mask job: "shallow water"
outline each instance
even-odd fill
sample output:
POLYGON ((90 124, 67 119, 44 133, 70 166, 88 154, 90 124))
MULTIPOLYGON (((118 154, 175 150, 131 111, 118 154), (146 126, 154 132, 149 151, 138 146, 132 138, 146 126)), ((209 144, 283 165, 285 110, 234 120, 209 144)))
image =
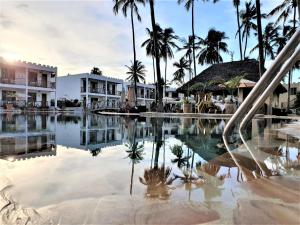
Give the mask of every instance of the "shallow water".
POLYGON ((297 224, 300 220, 299 214, 300 192, 299 154, 300 144, 299 140, 280 131, 284 121, 260 120, 252 120, 252 126, 247 131, 248 140, 246 146, 235 132, 230 138, 233 150, 228 153, 221 139, 226 120, 176 119, 168 118, 162 119, 109 117, 93 115, 66 115, 36 114, 23 115, 5 114, 0 116, 0 224, 112 224, 128 223, 145 224, 169 224, 222 223, 297 224))

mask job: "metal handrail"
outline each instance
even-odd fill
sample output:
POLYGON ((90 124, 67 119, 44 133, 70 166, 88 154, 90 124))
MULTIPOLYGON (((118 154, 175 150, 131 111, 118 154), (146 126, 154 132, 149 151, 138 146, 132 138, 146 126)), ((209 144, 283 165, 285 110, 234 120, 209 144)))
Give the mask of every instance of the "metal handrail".
POLYGON ((270 93, 273 93, 276 88, 280 83, 282 79, 295 64, 299 59, 300 61, 300 49, 298 48, 294 53, 282 67, 278 74, 276 76, 263 93, 256 101, 252 108, 250 110, 246 115, 242 121, 239 128, 240 132, 245 128, 247 124, 254 116, 257 111, 264 103, 267 99, 269 97, 270 93))
MULTIPOLYGON (((239 123, 242 119, 247 113, 250 106, 254 104, 254 103, 262 93, 265 92, 261 99, 259 98, 261 101, 257 101, 256 107, 254 108, 259 108, 260 104, 263 98, 271 93, 272 89, 278 85, 278 77, 284 76, 283 72, 287 69, 292 67, 291 63, 298 57, 298 51, 294 54, 293 54, 299 43, 300 41, 300 29, 298 29, 287 44, 276 58, 270 67, 266 71, 260 79, 247 97, 235 113, 231 118, 224 129, 223 136, 224 143, 229 150, 229 146, 227 138, 229 134, 232 130, 235 124, 239 123), (274 81, 270 83, 274 76, 275 73, 276 75, 280 69, 279 74, 274 81), (288 61, 283 68, 281 68, 282 64, 288 60, 288 61), (294 59, 289 59, 292 54, 294 59)), ((253 116, 257 110, 253 109, 247 118, 249 121, 250 115, 253 116)))

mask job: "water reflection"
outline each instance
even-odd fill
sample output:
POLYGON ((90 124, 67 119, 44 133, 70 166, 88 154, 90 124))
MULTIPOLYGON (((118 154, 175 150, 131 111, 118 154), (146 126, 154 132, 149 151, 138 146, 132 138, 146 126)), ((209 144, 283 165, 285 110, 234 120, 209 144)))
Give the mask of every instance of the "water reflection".
POLYGON ((299 140, 291 137, 277 130, 283 124, 262 120, 253 120, 251 132, 242 140, 236 131, 230 138, 230 142, 234 149, 229 153, 222 142, 222 134, 226 121, 222 120, 209 120, 185 118, 181 119, 165 118, 127 118, 109 116, 61 114, 2 114, 0 118, 0 158, 7 161, 0 160, 0 165, 13 177, 16 195, 30 206, 38 206, 59 205, 65 202, 109 196, 128 196, 141 198, 146 202, 161 200, 205 203, 205 207, 212 208, 218 201, 223 208, 232 202, 237 203, 237 196, 241 195, 243 185, 247 185, 251 193, 247 192, 251 197, 277 197, 283 201, 294 202, 299 193, 294 191, 298 183, 294 187, 283 179, 291 177, 299 177, 299 140), (23 182, 27 175, 36 177, 37 181, 23 182), (287 190, 284 196, 276 191, 275 187, 287 190), (41 162, 47 169, 39 171, 34 168, 41 168, 41 162), (24 167, 20 159, 29 159, 24 167), (279 182, 272 179, 278 177, 282 178, 279 182), (35 194, 28 194, 31 189, 35 190, 35 194), (46 182, 43 176, 48 170, 47 177, 46 182), (56 156, 48 158, 43 156, 56 156), (42 157, 43 161, 37 159, 42 157))

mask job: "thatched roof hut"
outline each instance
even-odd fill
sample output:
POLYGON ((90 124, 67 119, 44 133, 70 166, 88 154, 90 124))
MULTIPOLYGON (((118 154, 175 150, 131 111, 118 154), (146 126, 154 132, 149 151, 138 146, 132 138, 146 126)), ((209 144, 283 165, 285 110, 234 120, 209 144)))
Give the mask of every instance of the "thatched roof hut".
MULTIPOLYGON (((256 82, 260 79, 259 72, 259 61, 252 59, 242 61, 236 61, 224 63, 215 64, 211 66, 203 71, 198 75, 188 82, 176 90, 180 93, 184 93, 187 94, 189 88, 198 83, 206 83, 213 80, 217 81, 218 80, 228 81, 233 78, 237 76, 243 76, 245 79, 256 82)), ((224 91, 225 88, 217 84, 215 84, 206 88, 206 92, 214 92, 216 93, 224 91)), ((285 87, 280 84, 275 91, 278 94, 284 93, 287 91, 285 87)), ((190 90, 191 95, 192 94, 198 91, 196 90, 190 90)))

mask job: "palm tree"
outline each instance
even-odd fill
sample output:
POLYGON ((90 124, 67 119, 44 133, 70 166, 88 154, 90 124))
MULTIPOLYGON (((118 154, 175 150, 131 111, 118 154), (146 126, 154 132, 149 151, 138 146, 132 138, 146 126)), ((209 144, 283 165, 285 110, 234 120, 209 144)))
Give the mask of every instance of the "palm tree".
MULTIPOLYGON (((178 51, 185 51, 185 53, 183 57, 188 60, 190 68, 189 71, 189 80, 192 79, 193 75, 192 69, 191 64, 192 66, 192 61, 193 45, 193 37, 191 36, 189 36, 187 40, 185 39, 180 40, 182 41, 182 47, 178 49, 180 50, 178 51)), ((197 46, 194 48, 199 49, 199 47, 197 46)))
MULTIPOLYGON (((195 27, 194 17, 194 13, 195 1, 198 1, 196 0, 177 0, 178 2, 178 4, 185 3, 185 7, 188 12, 191 8, 192 18, 192 37, 193 55, 194 69, 194 73, 195 77, 197 75, 196 68, 196 52, 195 54, 196 49, 195 44, 195 40, 196 36, 195 35, 195 31, 194 27, 195 27)), ((216 3, 219 0, 212 0, 214 2, 212 3, 216 3)), ((204 2, 207 2, 211 0, 201 0, 204 2)))
POLYGON ((117 14, 119 13, 119 10, 122 10, 124 16, 127 17, 127 13, 130 8, 131 21, 132 31, 133 50, 133 54, 134 58, 133 57, 133 62, 135 62, 137 61, 136 56, 135 37, 134 20, 134 13, 137 17, 138 21, 141 21, 141 17, 139 13, 138 6, 138 4, 142 4, 145 5, 145 0, 113 0, 114 3, 113 10, 114 13, 117 14))
MULTIPOLYGON (((153 31, 148 28, 146 28, 146 32, 149 37, 149 38, 142 43, 141 47, 145 47, 146 51, 146 55, 152 57, 153 66, 154 78, 154 83, 156 82, 155 67, 155 51, 154 44, 153 31)), ((156 24, 156 26, 159 36, 158 40, 159 44, 159 54, 161 55, 162 44, 161 41, 161 34, 162 30, 159 24, 156 24)))
POLYGON ((181 58, 179 62, 175 62, 173 65, 177 70, 175 71, 173 75, 174 75, 173 82, 178 82, 176 83, 182 84, 184 83, 185 73, 185 71, 191 71, 190 62, 183 57, 184 58, 181 58))
MULTIPOLYGON (((269 55, 271 59, 274 59, 276 53, 274 47, 275 47, 279 44, 278 41, 283 41, 283 39, 279 38, 279 32, 280 28, 279 26, 275 26, 274 23, 271 22, 267 24, 264 30, 263 37, 264 59, 265 58, 269 55)), ((249 52, 251 53, 258 49, 259 48, 259 44, 258 44, 249 52)), ((283 43, 280 43, 281 49, 283 43)))
POLYGON ((248 39, 251 33, 251 30, 257 30, 257 25, 252 21, 256 19, 256 9, 255 5, 250 2, 246 2, 245 5, 245 9, 241 11, 241 15, 240 15, 242 23, 240 26, 239 30, 242 30, 242 40, 245 41, 244 48, 244 53, 243 55, 245 60, 246 56, 246 53, 248 41, 248 39))
POLYGON ((263 42, 262 31, 262 27, 261 23, 262 17, 260 7, 260 0, 256 0, 256 4, 257 22, 257 29, 258 37, 259 55, 259 70, 260 76, 262 76, 264 71, 264 55, 263 42))
POLYGON ((145 76, 146 70, 144 65, 140 61, 136 61, 134 64, 133 62, 131 66, 124 65, 128 68, 128 72, 127 73, 125 73, 129 75, 127 79, 127 80, 132 82, 134 84, 135 92, 135 104, 137 107, 137 83, 139 83, 141 81, 145 82, 145 76))
POLYGON ((162 31, 162 49, 161 54, 165 62, 165 74, 164 79, 165 87, 165 94, 166 92, 166 88, 167 78, 166 80, 167 72, 167 62, 168 58, 171 59, 174 57, 173 50, 171 49, 175 48, 179 49, 178 45, 173 41, 180 39, 179 38, 178 36, 173 33, 175 33, 173 29, 171 28, 167 28, 162 31))
POLYGON ((239 29, 240 27, 240 11, 239 13, 240 0, 233 0, 233 4, 236 9, 237 22, 238 28, 239 43, 240 53, 240 58, 242 61, 243 57, 242 48, 241 33, 241 30, 239 29))
POLYGON ((199 43, 199 45, 203 47, 201 49, 197 56, 198 58, 198 63, 202 65, 205 64, 211 64, 223 62, 223 58, 220 56, 221 52, 228 53, 228 50, 227 43, 223 40, 228 39, 225 34, 225 32, 221 32, 214 29, 210 29, 208 32, 207 36, 204 40, 200 38, 199 43))
MULTIPOLYGON (((146 28, 146 32, 149 37, 149 38, 142 43, 141 47, 145 47, 146 49, 146 55, 152 57, 153 75, 155 87, 156 87, 156 92, 155 99, 157 104, 157 85, 156 81, 155 64, 155 51, 154 44, 153 31, 152 31, 148 28, 146 28)), ((156 26, 158 33, 158 43, 159 55, 161 55, 162 44, 161 41, 161 36, 162 30, 158 23, 156 26)))
POLYGON ((279 14, 279 15, 275 23, 276 25, 280 22, 282 21, 284 26, 287 19, 288 19, 291 14, 293 14, 294 28, 296 27, 296 19, 297 9, 298 5, 297 0, 283 0, 283 2, 279 5, 274 8, 268 15, 269 16, 273 16, 279 14))
POLYGON ((157 75, 158 91, 158 101, 157 110, 161 112, 163 111, 163 88, 161 75, 160 66, 159 43, 158 45, 158 33, 155 20, 155 19, 154 0, 148 0, 150 5, 151 23, 152 23, 153 37, 155 53, 156 71, 157 75))
MULTIPOLYGON (((279 15, 276 21, 276 24, 280 22, 281 20, 283 23, 283 27, 285 27, 285 23, 291 14, 292 12, 293 14, 293 25, 292 32, 293 34, 296 30, 296 21, 297 23, 296 17, 298 4, 299 4, 297 0, 283 0, 283 2, 272 10, 268 15, 269 16, 273 16, 277 14, 279 14, 279 15)), ((290 101, 289 103, 290 97, 290 88, 292 80, 292 73, 293 72, 289 71, 288 84, 288 107, 287 107, 289 111, 289 109, 290 101)))

